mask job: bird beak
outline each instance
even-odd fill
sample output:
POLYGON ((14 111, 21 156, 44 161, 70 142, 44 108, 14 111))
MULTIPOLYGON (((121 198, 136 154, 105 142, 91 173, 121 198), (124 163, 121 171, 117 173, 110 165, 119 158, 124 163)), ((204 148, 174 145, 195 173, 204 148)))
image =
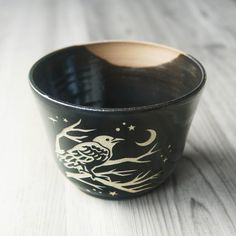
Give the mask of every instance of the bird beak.
POLYGON ((126 140, 122 138, 114 138, 112 141, 112 143, 117 143, 121 141, 122 141, 126 140))

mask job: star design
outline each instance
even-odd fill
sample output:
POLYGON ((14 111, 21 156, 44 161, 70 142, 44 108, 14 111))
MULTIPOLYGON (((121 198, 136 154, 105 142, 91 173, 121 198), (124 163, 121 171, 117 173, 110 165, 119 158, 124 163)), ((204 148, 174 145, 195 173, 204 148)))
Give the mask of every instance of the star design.
POLYGON ((164 164, 168 159, 166 156, 163 160, 164 164))
POLYGON ((109 195, 114 196, 118 195, 118 193, 114 191, 115 192, 111 192, 110 190, 109 195))
POLYGON ((136 129, 135 128, 135 126, 131 125, 128 127, 129 131, 136 129))
POLYGON ((53 117, 48 117, 52 122, 53 120, 53 123, 57 122, 57 119, 51 118, 53 117))
POLYGON ((67 123, 69 121, 65 118, 62 120, 67 123))

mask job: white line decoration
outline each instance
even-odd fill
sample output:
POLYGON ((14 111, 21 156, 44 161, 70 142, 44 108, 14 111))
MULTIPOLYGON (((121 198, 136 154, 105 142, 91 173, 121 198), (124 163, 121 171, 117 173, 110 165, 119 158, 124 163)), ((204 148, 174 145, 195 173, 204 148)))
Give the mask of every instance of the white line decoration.
MULTIPOLYGON (((150 138, 146 141, 142 143, 135 142, 138 146, 146 147, 146 151, 142 154, 137 156, 128 156, 117 159, 113 159, 113 148, 121 143, 127 141, 123 138, 117 137, 113 137, 109 135, 99 135, 91 139, 89 135, 97 129, 83 129, 79 127, 82 120, 80 119, 79 121, 63 129, 56 136, 55 152, 57 153, 58 160, 63 164, 66 169, 65 173, 67 177, 75 179, 82 183, 100 191, 104 190, 107 187, 111 187, 118 190, 130 193, 135 193, 144 191, 152 188, 150 181, 151 180, 158 178, 162 171, 153 174, 151 170, 139 172, 140 173, 134 175, 137 170, 135 169, 119 170, 119 164, 128 163, 146 163, 151 162, 152 153, 153 154, 159 151, 156 147, 157 145, 156 136, 156 131, 152 129, 146 129, 150 134, 150 138), (73 147, 67 150, 63 149, 60 141, 63 137, 75 143, 73 147), (114 177, 120 177, 131 176, 128 181, 113 181, 114 177), (148 150, 146 146, 150 145, 154 143, 148 150), (78 136, 79 132, 83 135, 78 136), (149 156, 151 157, 149 159, 145 158, 149 156), (106 167, 105 169, 99 167, 106 167)), ((109 195, 117 196, 117 191, 110 191, 109 195)))
POLYGON ((115 192, 110 192, 108 193, 112 196, 114 196, 118 195, 117 192, 113 191, 115 192))
POLYGON ((135 126, 131 125, 128 127, 129 131, 134 131, 135 130, 135 126))
POLYGON ((154 142, 157 136, 156 131, 152 129, 147 129, 146 132, 147 130, 150 134, 150 138, 146 141, 142 143, 136 142, 137 145, 142 146, 147 146, 154 142))
POLYGON ((48 119, 50 119, 53 123, 58 121, 56 120, 58 119, 55 119, 52 117, 48 117, 48 119))
POLYGON ((63 118, 63 121, 67 123, 69 121, 65 118, 63 118))

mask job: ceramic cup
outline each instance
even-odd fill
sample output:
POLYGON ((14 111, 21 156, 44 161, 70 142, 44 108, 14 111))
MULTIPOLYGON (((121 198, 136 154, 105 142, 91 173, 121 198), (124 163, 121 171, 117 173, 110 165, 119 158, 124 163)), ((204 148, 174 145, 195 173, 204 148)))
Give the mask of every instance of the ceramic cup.
POLYGON ((83 191, 96 197, 110 199, 121 199, 133 197, 143 194, 157 187, 171 174, 182 154, 190 125, 193 118, 206 77, 205 72, 201 64, 191 56, 178 50, 161 45, 152 43, 131 41, 104 41, 69 47, 54 52, 42 58, 34 64, 30 72, 30 85, 39 103, 40 110, 45 121, 55 155, 55 159, 62 172, 83 191))

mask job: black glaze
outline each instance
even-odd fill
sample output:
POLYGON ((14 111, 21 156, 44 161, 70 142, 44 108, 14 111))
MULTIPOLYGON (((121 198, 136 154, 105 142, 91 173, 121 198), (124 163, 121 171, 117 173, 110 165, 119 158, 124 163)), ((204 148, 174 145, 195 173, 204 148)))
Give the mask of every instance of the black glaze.
MULTIPOLYGON (((84 45, 61 50, 44 58, 33 66, 30 75, 31 85, 38 99, 41 111, 51 138, 53 150, 54 152, 56 136, 70 126, 81 120, 77 127, 82 130, 91 129, 97 129, 89 132, 71 131, 68 134, 74 137, 88 136, 79 143, 92 143, 97 136, 108 135, 115 138, 124 138, 126 141, 121 141, 114 146, 109 160, 118 160, 125 157, 134 158, 148 152, 156 144, 154 150, 158 151, 143 158, 142 161, 150 161, 143 163, 127 162, 109 166, 104 165, 95 169, 95 174, 116 169, 120 171, 134 170, 130 175, 120 176, 109 174, 110 180, 104 179, 110 183, 119 181, 123 183, 130 182, 143 173, 147 178, 159 173, 158 177, 146 181, 147 188, 142 191, 133 193, 102 184, 91 177, 85 178, 86 183, 80 182, 74 178, 70 178, 81 190, 97 197, 108 199, 123 199, 138 196, 155 188, 167 178, 174 169, 178 160, 182 155, 187 135, 205 80, 204 71, 194 59, 181 55, 170 62, 155 67, 141 68, 132 68, 113 65, 91 53, 84 45), (140 143, 150 138, 150 134, 147 129, 155 130, 158 134, 154 142, 146 146, 140 146, 135 143, 140 143), (162 106, 146 110, 145 106, 156 104, 167 104, 162 106), (88 184, 103 185, 101 191, 88 184), (134 130, 129 130, 130 125, 135 126, 134 130), (176 103, 167 103, 176 99, 176 103), (85 109, 90 107, 97 109, 94 110, 85 109), (133 108, 120 110, 115 108, 133 108), (48 118, 54 118, 55 122, 48 118), (104 112, 103 108, 108 108, 104 112)), ((78 143, 63 136, 59 142, 61 148, 68 154, 78 143)), ((56 161, 63 173, 68 172, 77 174, 79 170, 67 168, 65 159, 58 161, 64 154, 56 154, 56 161)), ((94 161, 87 164, 89 176, 94 165, 103 163, 94 161)), ((87 165, 80 163, 83 168, 87 165)))
POLYGON ((196 63, 186 56, 181 55, 170 62, 158 66, 142 68, 135 68, 113 65, 90 52, 85 46, 72 47, 57 53, 56 57, 52 56, 43 61, 33 70, 34 82, 42 92, 55 99, 75 105, 79 105, 98 108, 124 108, 144 106, 167 102, 186 95, 200 84, 201 76, 201 72, 196 63), (192 77, 191 81, 188 77, 192 77))

